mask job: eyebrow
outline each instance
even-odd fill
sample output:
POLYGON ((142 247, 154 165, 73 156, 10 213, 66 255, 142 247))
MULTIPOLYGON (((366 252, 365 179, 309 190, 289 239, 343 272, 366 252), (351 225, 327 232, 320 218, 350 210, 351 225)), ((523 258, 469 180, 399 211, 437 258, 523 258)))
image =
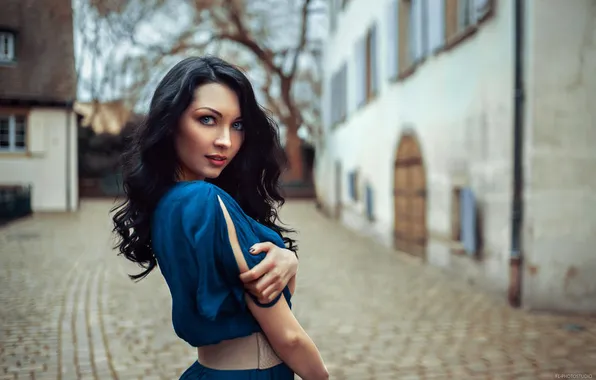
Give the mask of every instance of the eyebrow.
POLYGON ((196 110, 205 109, 209 110, 214 113, 218 115, 220 117, 222 117, 222 114, 218 111, 210 107, 209 107, 203 106, 205 107, 200 107, 196 108, 196 110))
MULTIPOLYGON (((209 110, 219 116, 220 118, 224 116, 218 111, 210 107, 204 106, 203 107, 199 107, 194 110, 206 109, 209 110)), ((236 118, 236 120, 240 120, 243 118, 240 116, 236 118)))

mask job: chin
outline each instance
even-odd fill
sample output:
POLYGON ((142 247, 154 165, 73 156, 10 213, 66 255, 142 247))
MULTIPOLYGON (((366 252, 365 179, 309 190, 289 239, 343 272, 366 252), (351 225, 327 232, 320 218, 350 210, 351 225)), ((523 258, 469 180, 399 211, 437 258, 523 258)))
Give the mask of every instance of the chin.
POLYGON ((222 171, 223 170, 208 170, 204 175, 205 178, 214 179, 218 178, 221 175, 222 171))

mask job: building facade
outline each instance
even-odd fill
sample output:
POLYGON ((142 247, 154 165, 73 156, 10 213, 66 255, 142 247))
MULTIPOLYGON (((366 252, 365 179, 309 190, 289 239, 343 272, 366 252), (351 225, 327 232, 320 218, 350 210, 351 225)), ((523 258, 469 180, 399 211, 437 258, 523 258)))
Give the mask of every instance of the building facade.
POLYGON ((38 1, 34 0, 0 0, 0 91, 0 186, 30 186, 32 192, 31 203, 33 211, 63 211, 74 210, 78 208, 77 149, 77 134, 76 117, 72 107, 76 94, 76 83, 73 36, 72 4, 69 0, 38 1))
POLYGON ((331 32, 325 48, 323 108, 325 112, 325 141, 317 152, 316 177, 318 199, 324 208, 348 227, 361 231, 386 245, 422 258, 430 265, 441 267, 468 282, 499 292, 513 304, 532 309, 576 311, 596 311, 596 253, 596 106, 596 31, 596 3, 590 0, 564 1, 481 0, 333 0, 331 9, 331 32))

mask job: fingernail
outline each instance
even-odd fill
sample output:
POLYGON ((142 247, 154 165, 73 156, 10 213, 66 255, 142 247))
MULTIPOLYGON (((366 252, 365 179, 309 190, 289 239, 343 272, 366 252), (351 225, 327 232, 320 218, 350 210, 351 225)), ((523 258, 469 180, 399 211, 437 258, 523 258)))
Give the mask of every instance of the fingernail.
POLYGON ((251 253, 253 253, 255 250, 254 246, 253 248, 252 246, 249 251, 251 253))

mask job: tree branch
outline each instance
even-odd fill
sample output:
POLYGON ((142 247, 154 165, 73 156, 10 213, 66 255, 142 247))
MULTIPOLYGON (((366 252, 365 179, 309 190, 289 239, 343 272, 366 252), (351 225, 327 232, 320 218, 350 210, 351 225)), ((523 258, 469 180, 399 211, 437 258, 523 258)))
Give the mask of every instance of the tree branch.
POLYGON ((306 45, 307 40, 308 20, 308 11, 311 0, 305 0, 302 6, 301 15, 301 29, 300 33, 299 42, 294 54, 292 65, 289 75, 290 78, 293 78, 297 70, 298 61, 300 54, 303 50, 306 45))
POLYGON ((320 136, 320 111, 318 103, 320 96, 320 74, 317 59, 319 52, 317 48, 316 33, 309 33, 311 27, 315 27, 326 0, 185 0, 184 5, 191 6, 193 13, 190 18, 184 18, 184 25, 168 15, 168 0, 76 0, 82 4, 106 2, 108 11, 101 15, 91 9, 87 17, 92 21, 79 24, 85 31, 81 41, 91 53, 85 62, 95 62, 102 67, 93 67, 92 76, 104 73, 109 78, 95 78, 91 82, 94 97, 105 97, 105 90, 113 82, 119 92, 134 103, 147 96, 162 68, 170 65, 173 57, 184 57, 192 54, 215 53, 216 47, 218 55, 229 56, 235 64, 244 66, 248 72, 254 73, 262 70, 263 76, 257 85, 267 106, 288 129, 293 139, 297 139, 296 130, 302 126, 307 127, 312 136, 320 136), (141 26, 145 27, 158 17, 160 21, 158 33, 140 34, 141 26), (117 61, 113 63, 111 47, 118 48, 117 61), (123 80, 111 81, 107 79, 118 75, 122 76, 123 80), (99 25, 101 29, 94 31, 93 27, 99 25), (120 65, 122 69, 113 66, 120 65))

